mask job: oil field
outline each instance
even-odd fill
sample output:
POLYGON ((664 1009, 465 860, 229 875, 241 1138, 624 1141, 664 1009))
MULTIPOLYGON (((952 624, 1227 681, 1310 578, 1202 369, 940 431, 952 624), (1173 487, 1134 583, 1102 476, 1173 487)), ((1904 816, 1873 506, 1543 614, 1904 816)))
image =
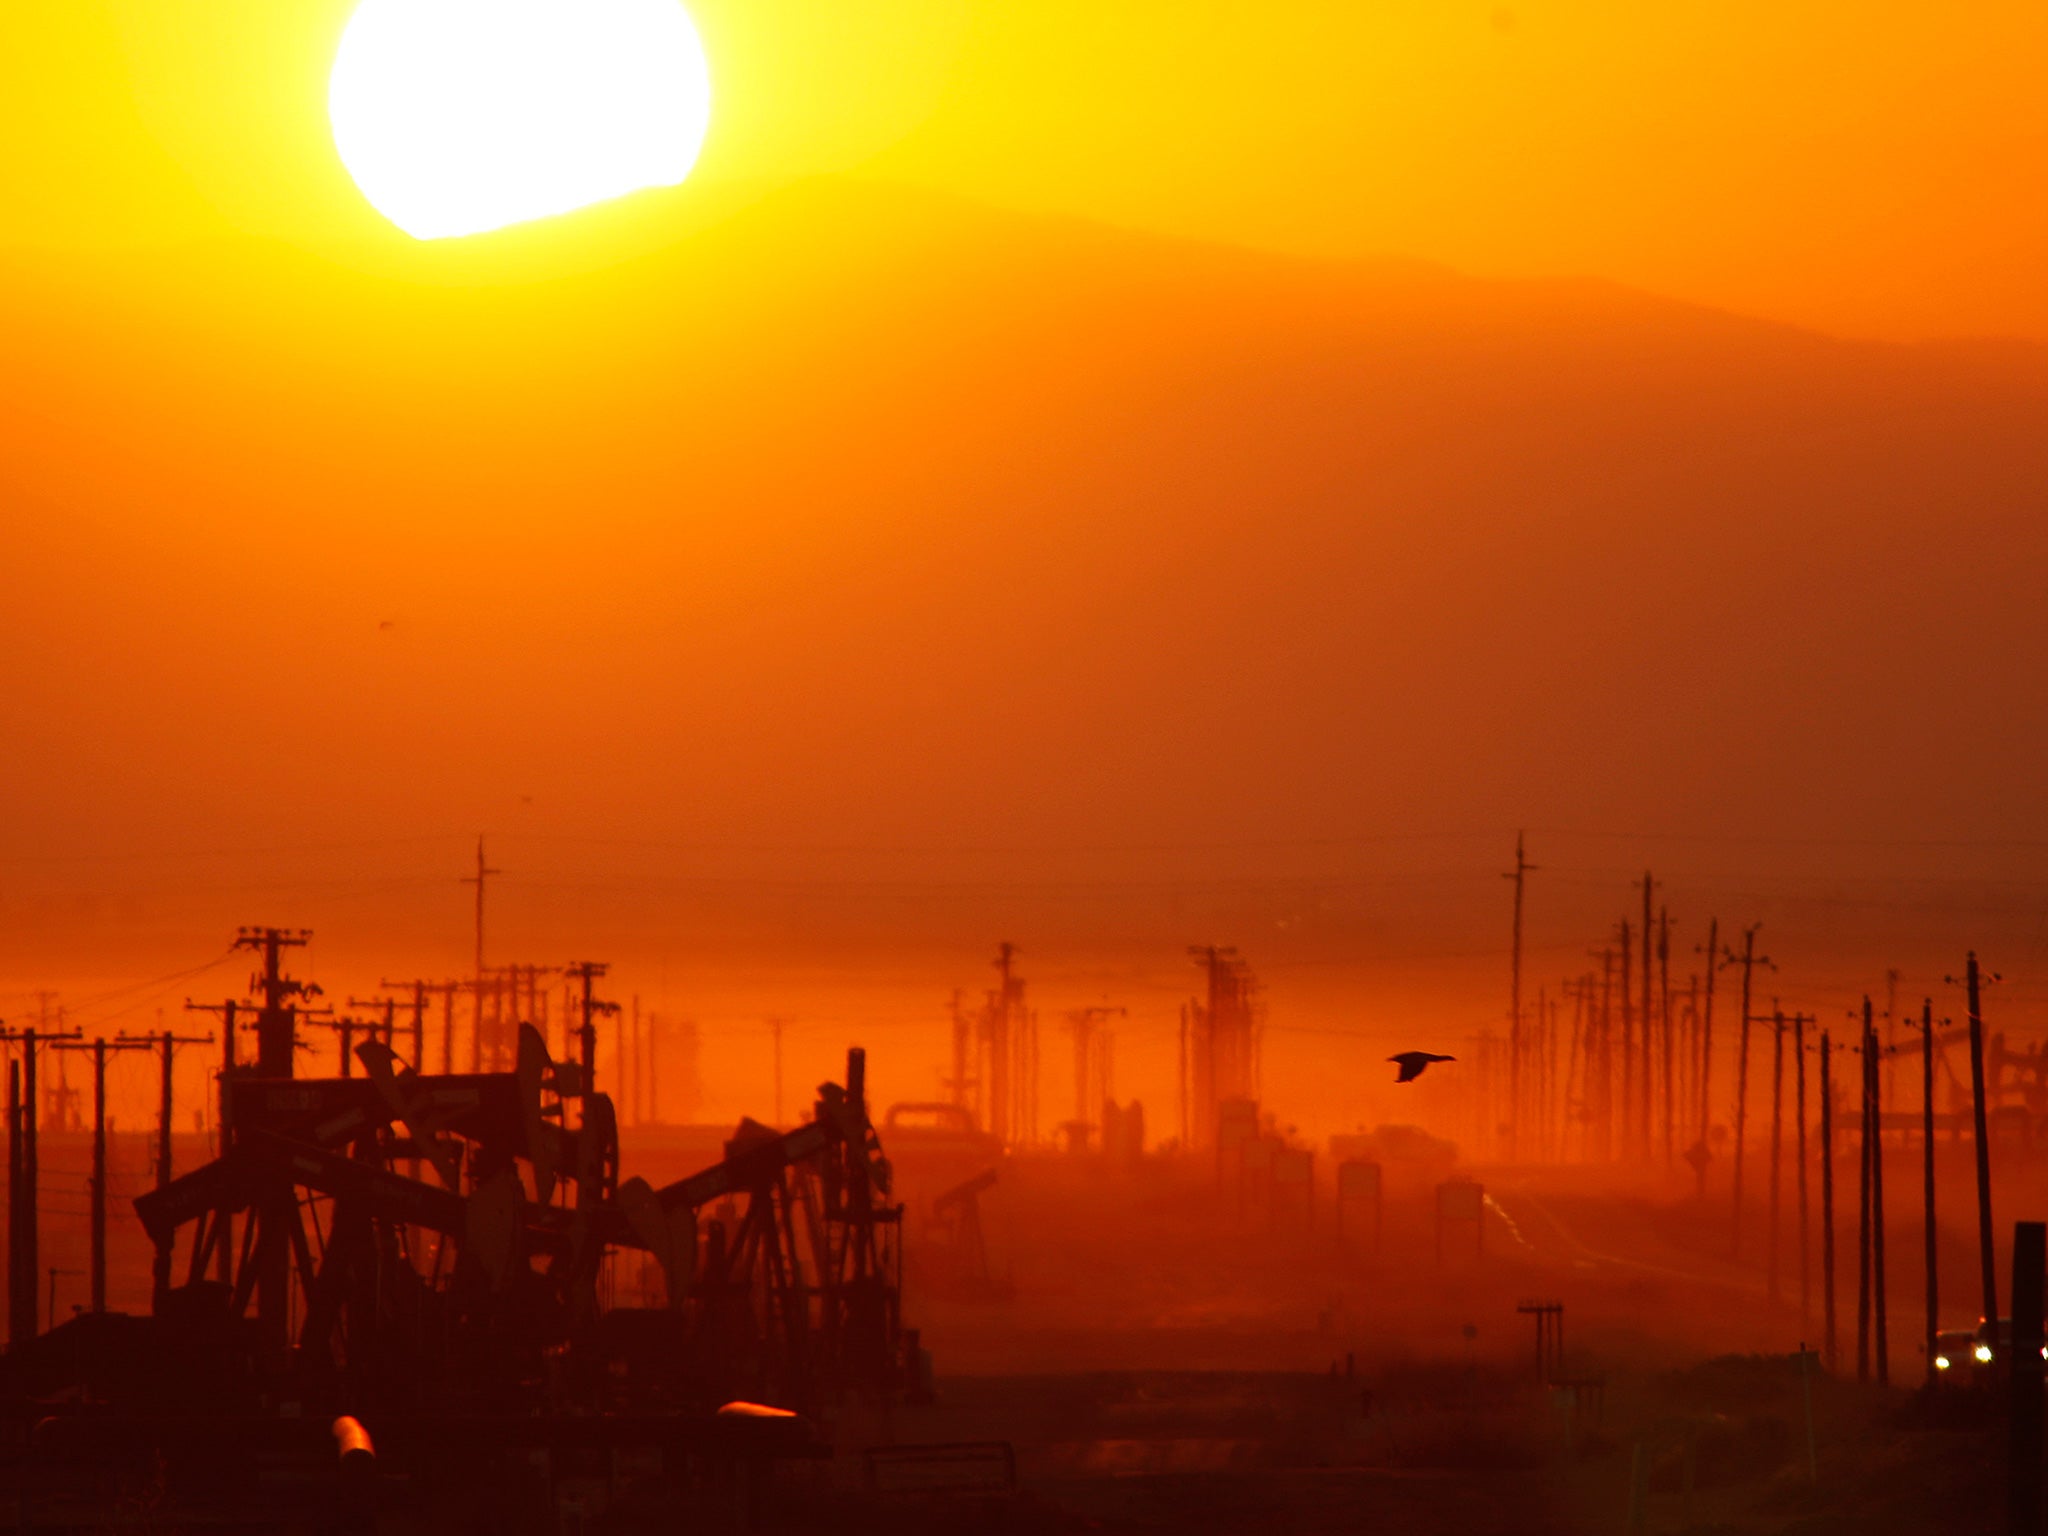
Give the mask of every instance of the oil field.
POLYGON ((1335 1536, 2048 1536, 2048 797, 2048 303, 2040 5, 1669 0, 8 0, 0 5, 0 1066, 6 1109, 0 1531, 590 1536, 692 1531, 1335 1536))
POLYGON ((1706 948, 1676 987, 1668 912, 1632 912, 1560 999, 1522 996, 1522 904, 1534 867, 1516 846, 1507 1021, 1441 1052, 1398 1053, 1385 1075, 1441 1090, 1423 1118, 1462 1121, 1468 1143, 1392 1121, 1307 1139, 1260 1098, 1269 1003, 1249 961, 1217 945, 1194 947, 1166 1105, 1116 1097, 1118 1005, 1077 1006, 1046 1040, 1017 946, 1002 943, 978 998, 960 989, 928 1028, 942 1095, 875 1106, 857 1042, 838 1076, 784 1103, 783 1019, 772 1019, 773 1109, 724 1127, 664 1115, 703 1096, 697 1031, 616 1000, 605 963, 483 965, 484 847, 478 845, 474 975, 338 994, 301 972, 310 932, 243 928, 228 953, 252 968, 243 995, 185 1002, 176 1028, 88 1035, 54 993, 6 1036, 9 1109, 7 1496, 20 1529, 655 1530, 674 1526, 1151 1529, 1279 1519, 1300 1530, 1347 1529, 1363 1518, 1469 1530, 1993 1529, 2041 1473, 2002 1432, 2041 1412, 2042 1304, 2042 1225, 1980 1226, 1990 1207, 2039 1208, 2044 1055, 1986 1033, 1980 997, 1992 979, 1968 956, 1960 1022, 1890 1004, 1832 1024, 1759 1000, 1757 927, 1706 948), (109 1070, 153 1086, 154 1127, 122 1131, 107 1111, 109 1070))

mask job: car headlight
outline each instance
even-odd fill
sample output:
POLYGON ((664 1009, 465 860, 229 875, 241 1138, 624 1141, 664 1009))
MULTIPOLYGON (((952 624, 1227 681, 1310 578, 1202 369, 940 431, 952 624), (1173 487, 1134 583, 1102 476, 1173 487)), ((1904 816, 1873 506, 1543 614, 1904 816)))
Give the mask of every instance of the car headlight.
POLYGON ((1979 1343, 1974 1350, 1974 1358, 1980 1363, 1990 1363, 1993 1357, 1992 1348, 1987 1344, 1979 1343))
POLYGON ((1934 1362, 1936 1370, 1946 1370, 1950 1368, 1951 1362, 1947 1355, 1936 1355, 1934 1362))

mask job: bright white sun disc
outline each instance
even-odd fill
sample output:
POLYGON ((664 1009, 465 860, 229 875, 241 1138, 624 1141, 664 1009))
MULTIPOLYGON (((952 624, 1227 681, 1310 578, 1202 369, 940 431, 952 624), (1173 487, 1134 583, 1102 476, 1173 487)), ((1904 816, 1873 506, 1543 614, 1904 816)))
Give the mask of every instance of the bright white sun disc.
POLYGON ((650 187, 680 184, 697 160, 710 115, 710 77, 700 40, 680 0, 361 0, 344 32, 330 78, 329 113, 339 157, 364 195, 393 224, 421 240, 471 234, 560 213, 650 187))

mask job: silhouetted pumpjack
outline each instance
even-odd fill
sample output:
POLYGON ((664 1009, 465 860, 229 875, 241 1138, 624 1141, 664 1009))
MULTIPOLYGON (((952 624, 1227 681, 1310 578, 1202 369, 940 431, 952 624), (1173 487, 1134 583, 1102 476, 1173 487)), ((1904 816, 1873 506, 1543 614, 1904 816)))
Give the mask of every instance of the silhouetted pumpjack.
POLYGON ((1409 1051, 1390 1056, 1388 1060, 1398 1065, 1397 1083, 1407 1083, 1420 1076, 1431 1063, 1454 1061, 1456 1057, 1419 1051, 1409 1051))

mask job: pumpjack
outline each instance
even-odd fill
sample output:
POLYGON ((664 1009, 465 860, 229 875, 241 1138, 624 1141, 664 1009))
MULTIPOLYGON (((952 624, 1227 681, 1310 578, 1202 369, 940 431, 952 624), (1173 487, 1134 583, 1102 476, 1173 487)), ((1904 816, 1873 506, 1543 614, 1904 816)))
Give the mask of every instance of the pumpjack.
POLYGON ((918 1351, 901 1318, 901 1208, 865 1102, 864 1052, 849 1052, 846 1082, 821 1085, 810 1121, 784 1133, 744 1120, 716 1165, 662 1188, 620 1174, 616 1113, 577 1063, 552 1061, 539 1031, 521 1026, 514 1072, 424 1075, 379 1040, 356 1046, 362 1077, 307 1079, 231 1074, 225 1095, 226 1147, 221 1156, 135 1201, 138 1217, 160 1250, 186 1249, 183 1282, 159 1295, 158 1311, 182 1333, 221 1340, 220 1358, 246 1361, 247 1409, 415 1416, 628 1413, 703 1415, 742 1397, 810 1413, 852 1394, 887 1398, 907 1385, 918 1351), (634 1263, 659 1276, 659 1305, 614 1306, 623 1269, 634 1263))

